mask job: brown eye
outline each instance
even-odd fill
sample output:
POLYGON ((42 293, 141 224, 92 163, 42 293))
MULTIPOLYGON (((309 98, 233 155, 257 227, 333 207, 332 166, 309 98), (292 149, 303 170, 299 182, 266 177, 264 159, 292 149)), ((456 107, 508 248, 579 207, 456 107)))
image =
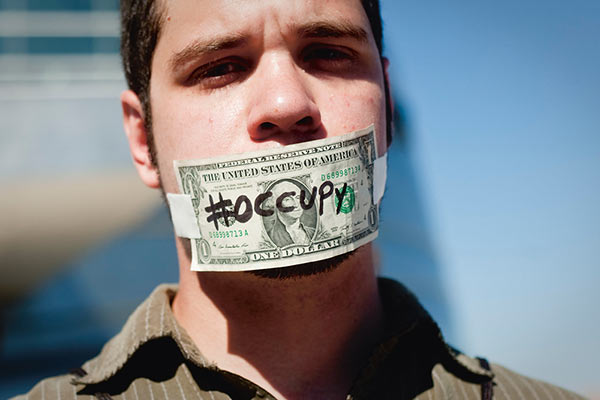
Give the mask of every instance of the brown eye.
POLYGON ((198 85, 202 88, 210 89, 223 87, 240 79, 248 70, 247 63, 237 59, 231 60, 220 60, 206 64, 195 70, 190 77, 189 83, 193 85, 198 85))
POLYGON ((204 77, 216 77, 225 75, 237 72, 241 70, 240 66, 232 63, 224 63, 226 64, 221 64, 209 69, 204 73, 204 77))
POLYGON ((337 46, 316 45, 306 48, 302 55, 302 60, 310 67, 318 70, 335 72, 336 71, 351 67, 353 65, 356 58, 354 52, 349 49, 343 48, 337 46))
POLYGON ((314 60, 335 60, 350 59, 349 55, 343 52, 333 48, 329 48, 323 47, 325 48, 318 48, 314 49, 306 54, 305 60, 309 61, 314 60))

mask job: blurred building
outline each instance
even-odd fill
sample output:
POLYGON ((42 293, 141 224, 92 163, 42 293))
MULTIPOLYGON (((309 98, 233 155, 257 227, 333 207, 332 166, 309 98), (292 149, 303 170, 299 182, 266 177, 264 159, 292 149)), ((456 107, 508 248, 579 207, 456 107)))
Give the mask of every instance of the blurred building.
POLYGON ((140 221, 160 202, 139 184, 133 172, 120 120, 119 93, 125 87, 118 55, 119 47, 117 1, 1 1, 0 5, 0 181, 4 190, 0 200, 0 215, 3 228, 0 234, 0 256, 3 274, 8 277, 0 283, 0 301, 5 303, 33 287, 86 248, 140 221), (128 197, 117 198, 123 190, 128 190, 128 197))

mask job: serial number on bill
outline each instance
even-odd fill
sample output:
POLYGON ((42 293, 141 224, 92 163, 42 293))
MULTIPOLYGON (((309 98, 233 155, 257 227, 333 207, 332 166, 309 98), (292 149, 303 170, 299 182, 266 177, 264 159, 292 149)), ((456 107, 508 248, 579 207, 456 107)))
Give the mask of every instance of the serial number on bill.
POLYGON ((330 172, 331 173, 323 174, 321 175, 322 181, 329 180, 337 178, 344 177, 358 173, 361 169, 360 165, 350 167, 330 172))
POLYGON ((249 235, 247 230, 245 229, 235 229, 237 230, 215 231, 210 231, 209 234, 209 238, 214 239, 218 239, 235 238, 247 236, 249 235))

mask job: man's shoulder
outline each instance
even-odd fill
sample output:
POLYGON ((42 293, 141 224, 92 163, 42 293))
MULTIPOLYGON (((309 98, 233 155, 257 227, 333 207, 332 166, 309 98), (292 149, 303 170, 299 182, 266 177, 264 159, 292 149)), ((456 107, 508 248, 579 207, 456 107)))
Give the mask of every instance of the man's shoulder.
MULTIPOLYGON (((85 361, 80 368, 76 368, 69 373, 47 378, 40 381, 27 393, 13 398, 16 399, 40 399, 49 400, 56 399, 93 398, 99 396, 91 396, 88 389, 96 384, 107 380, 123 369, 136 351, 148 344, 155 344, 154 349, 158 348, 168 341, 159 339, 177 339, 182 351, 190 358, 199 356, 193 351, 191 340, 185 333, 181 332, 170 309, 170 302, 177 290, 177 285, 171 284, 161 284, 141 303, 129 317, 121 331, 104 344, 99 354, 89 360, 85 361), (85 388, 86 395, 80 393, 85 388)), ((176 344, 168 348, 174 348, 179 349, 176 344)))
MULTIPOLYGON (((494 377, 488 382, 475 384, 458 376, 447 370, 440 364, 436 365, 431 371, 433 387, 417 396, 417 399, 482 399, 505 400, 524 399, 553 400, 581 400, 585 398, 573 392, 539 380, 528 377, 497 364, 492 363, 490 367, 494 377)), ((479 361, 461 354, 461 362, 475 364, 479 361)))
POLYGON ((28 393, 14 397, 12 400, 35 400, 39 399, 50 400, 59 399, 63 400, 92 398, 95 396, 87 396, 77 395, 77 386, 72 383, 74 375, 65 374, 44 379, 38 382, 28 393))
MULTIPOLYGON (((491 364, 491 370, 494 375, 491 387, 493 397, 487 398, 497 400, 532 399, 547 400, 580 400, 585 398, 572 392, 550 384, 522 375, 497 364, 491 364)), ((432 371, 433 387, 417 396, 416 399, 486 399, 483 394, 485 390, 484 385, 472 383, 461 379, 444 369, 439 363, 432 371)), ((42 399, 50 400, 59 399, 71 399, 94 398, 94 395, 77 395, 77 386, 72 384, 73 375, 61 375, 42 380, 32 388, 29 393, 13 398, 13 400, 27 399, 31 400, 42 399)), ((475 360, 461 355, 462 361, 476 362, 475 360)))
POLYGON ((391 376, 401 381, 400 376, 393 376, 399 371, 403 373, 410 371, 411 385, 416 385, 413 391, 413 396, 419 399, 540 399, 555 399, 560 400, 583 399, 579 395, 553 385, 522 375, 497 364, 490 364, 484 359, 470 357, 453 348, 446 343, 438 326, 412 293, 400 283, 387 279, 380 279, 379 284, 388 328, 394 341, 388 342, 393 344, 386 352, 395 362, 391 363, 393 371, 391 376))
POLYGON ((584 399, 584 397, 572 392, 554 385, 532 378, 525 376, 497 364, 491 363, 491 369, 494 374, 493 384, 494 395, 494 399, 517 399, 521 398, 528 399, 561 399, 565 400, 578 399, 584 399))

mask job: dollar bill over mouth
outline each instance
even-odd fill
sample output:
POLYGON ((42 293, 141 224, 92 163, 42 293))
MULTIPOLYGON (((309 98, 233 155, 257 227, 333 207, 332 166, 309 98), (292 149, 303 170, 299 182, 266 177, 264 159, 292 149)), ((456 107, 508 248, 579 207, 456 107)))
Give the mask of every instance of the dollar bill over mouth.
MULTIPOLYGON (((371 127, 344 135, 251 153, 238 154, 208 159, 173 161, 180 191, 192 204, 186 218, 192 219, 193 232, 187 236, 191 239, 192 252, 191 269, 197 271, 242 271, 284 267, 333 257, 353 250, 377 237, 379 221, 377 186, 385 185, 385 174, 377 173, 375 165, 378 161, 375 130, 371 127)), ((178 212, 170 201, 171 211, 178 212)))

